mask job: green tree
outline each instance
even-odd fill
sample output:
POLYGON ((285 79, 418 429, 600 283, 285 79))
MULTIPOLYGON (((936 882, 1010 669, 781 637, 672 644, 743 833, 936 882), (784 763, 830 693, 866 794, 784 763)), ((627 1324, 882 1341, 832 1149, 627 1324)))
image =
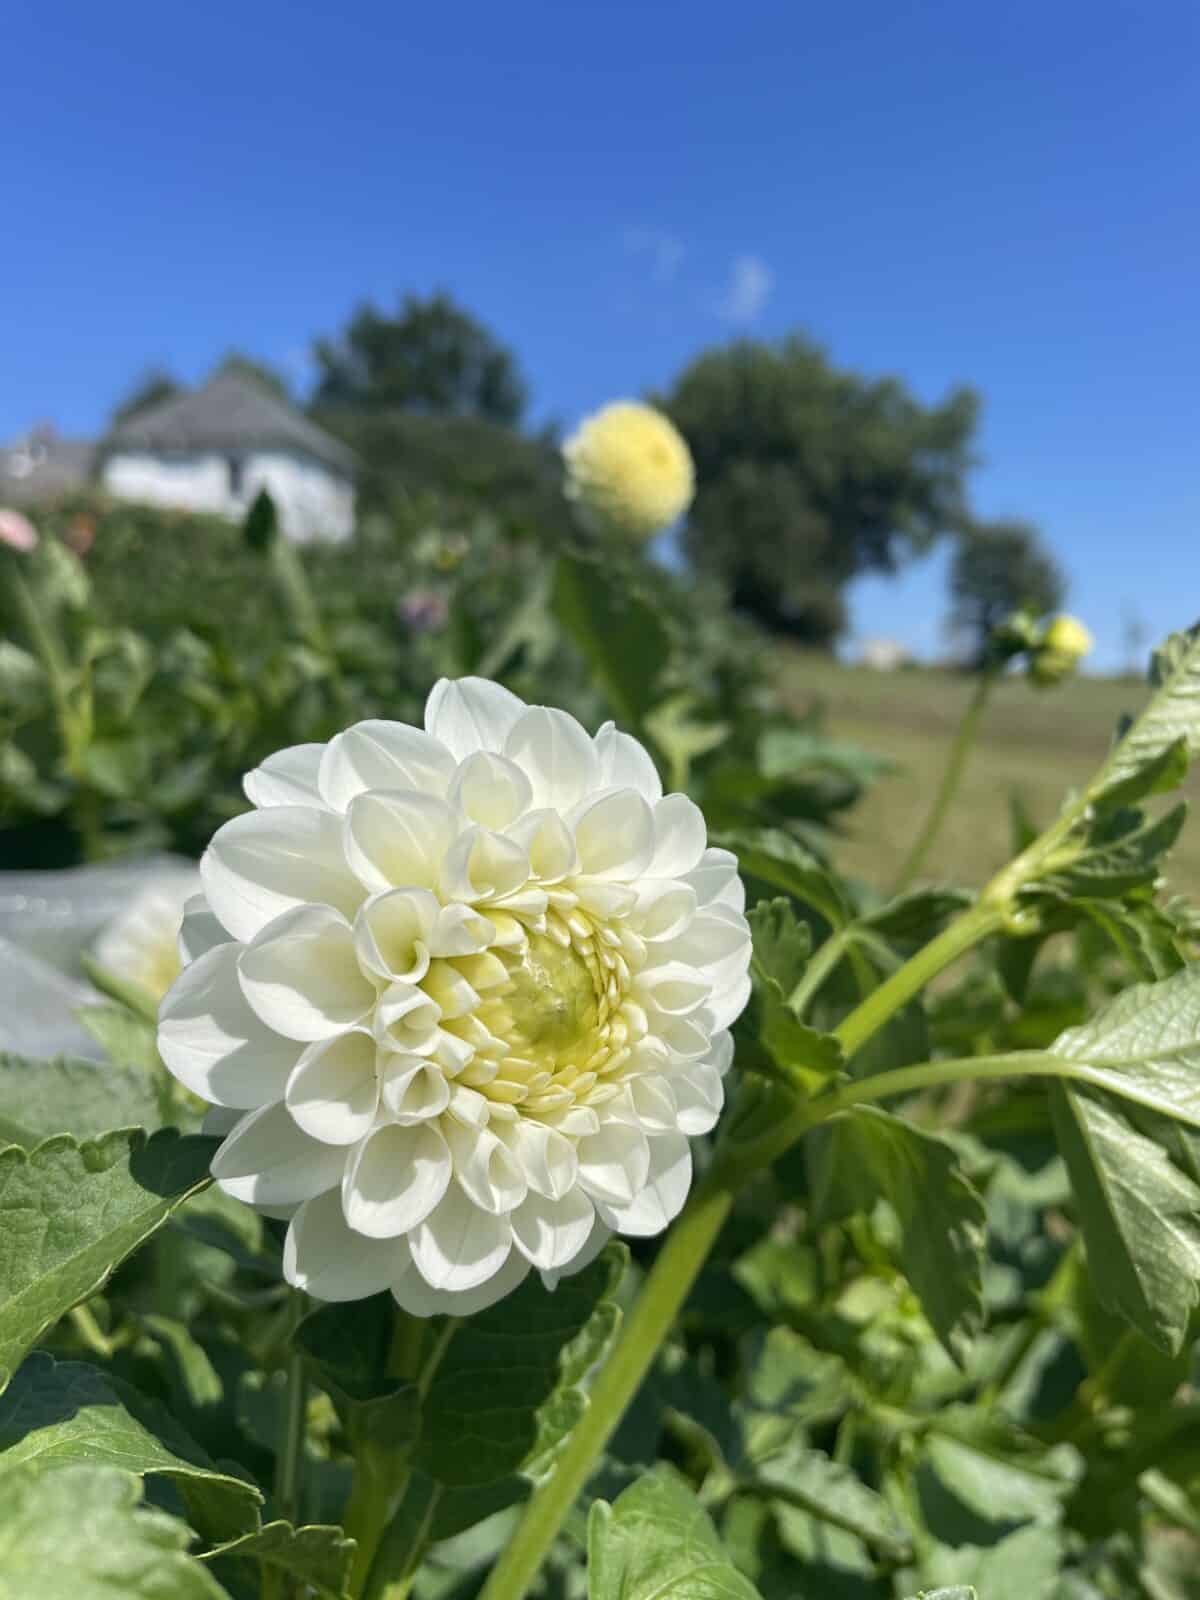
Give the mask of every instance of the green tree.
POLYGON ((971 390, 956 389, 937 405, 925 406, 897 378, 871 379, 835 367, 821 348, 801 336, 773 343, 744 340, 702 353, 685 369, 661 404, 683 431, 696 461, 698 492, 686 533, 687 549, 698 567, 724 581, 735 604, 776 630, 827 648, 844 626, 843 592, 851 579, 866 571, 892 571, 906 555, 924 550, 938 535, 963 527, 967 516, 963 483, 978 404, 971 390))
POLYGON ((971 524, 962 532, 950 573, 951 624, 970 635, 973 659, 982 661, 992 629, 1009 614, 1023 607, 1038 615, 1057 609, 1064 601, 1066 586, 1062 571, 1043 547, 1037 528, 1021 520, 971 524))
POLYGON ((114 407, 110 423, 115 426, 127 421, 149 408, 181 392, 182 386, 174 376, 163 368, 153 367, 147 369, 137 378, 125 397, 114 407))
POLYGON ((319 412, 347 411, 361 413, 400 412, 475 417, 510 426, 519 423, 527 401, 526 388, 512 353, 481 323, 442 292, 425 299, 406 295, 397 315, 391 317, 369 303, 361 306, 338 338, 318 340, 314 350, 320 373, 312 403, 319 412))

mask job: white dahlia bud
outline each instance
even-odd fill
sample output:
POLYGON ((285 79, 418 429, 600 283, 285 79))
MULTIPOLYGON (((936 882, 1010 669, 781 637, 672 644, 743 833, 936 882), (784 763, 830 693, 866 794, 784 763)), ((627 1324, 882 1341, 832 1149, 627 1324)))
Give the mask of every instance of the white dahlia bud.
POLYGON ((498 1300, 535 1268, 551 1283, 588 1263, 611 1233, 655 1235, 680 1211, 692 1178, 689 1137, 709 1131, 721 1111, 732 1023, 748 999, 750 939, 734 857, 707 846, 703 815, 683 794, 666 795, 645 749, 608 723, 593 739, 569 714, 525 705, 497 684, 470 678, 434 687, 422 730, 388 721, 366 721, 322 744, 282 750, 245 779, 255 810, 221 827, 200 865, 205 894, 190 906, 181 937, 185 967, 160 1011, 159 1050, 176 1078, 216 1107, 209 1124, 226 1136, 212 1163, 220 1187, 270 1214, 291 1217, 283 1264, 289 1281, 323 1300, 355 1299, 388 1288, 407 1312, 468 1314, 498 1300))

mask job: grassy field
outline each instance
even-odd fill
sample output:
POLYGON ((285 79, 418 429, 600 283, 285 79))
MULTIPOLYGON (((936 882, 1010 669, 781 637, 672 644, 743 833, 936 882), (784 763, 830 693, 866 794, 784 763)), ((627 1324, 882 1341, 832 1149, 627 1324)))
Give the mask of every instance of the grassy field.
MULTIPOLYGON (((1010 854, 1010 797, 1016 795, 1039 827, 1052 819, 1068 789, 1086 780, 1101 760, 1121 712, 1137 710, 1147 694, 1145 686, 1130 681, 1081 677, 1053 692, 1037 692, 1023 680, 1006 681, 995 691, 956 803, 923 874, 969 885, 980 885, 1010 854)), ((882 886, 890 882, 927 810, 943 769, 948 746, 972 687, 967 678, 930 670, 880 672, 789 652, 781 659, 780 673, 787 700, 801 713, 816 704, 824 707, 828 731, 894 760, 898 770, 880 780, 862 804, 849 814, 838 857, 844 869, 882 886)), ((1175 888, 1200 896, 1200 816, 1192 817, 1170 862, 1169 875, 1175 888)), ((1200 798, 1200 781, 1194 774, 1188 785, 1193 802, 1200 798)))

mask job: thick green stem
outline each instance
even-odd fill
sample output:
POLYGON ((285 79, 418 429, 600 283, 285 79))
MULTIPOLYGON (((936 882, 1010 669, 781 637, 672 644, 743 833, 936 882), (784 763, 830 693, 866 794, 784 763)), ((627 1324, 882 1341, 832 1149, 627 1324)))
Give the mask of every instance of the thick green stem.
POLYGON ((733 1191, 721 1180, 702 1183, 669 1234, 617 1344, 590 1393, 588 1409, 576 1427, 550 1478, 535 1493, 515 1534, 481 1592, 480 1600, 518 1600, 525 1594, 568 1513, 593 1470, 596 1461, 648 1371, 706 1259, 732 1205, 733 1191))
POLYGON ((958 787, 992 688, 998 676, 996 668, 983 671, 978 679, 951 746, 944 773, 925 822, 915 840, 893 886, 893 895, 906 889, 920 871, 939 832, 958 787))
POLYGON ((294 1352, 289 1355, 286 1370, 286 1406, 284 1439, 276 1464, 275 1493, 281 1517, 295 1523, 299 1517, 307 1403, 307 1381, 301 1353, 294 1352))

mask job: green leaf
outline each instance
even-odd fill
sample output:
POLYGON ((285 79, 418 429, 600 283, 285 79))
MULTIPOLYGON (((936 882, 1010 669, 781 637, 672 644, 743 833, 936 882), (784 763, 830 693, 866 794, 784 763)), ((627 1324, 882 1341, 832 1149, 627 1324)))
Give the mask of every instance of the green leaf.
POLYGON ((966 891, 943 885, 916 888, 889 900, 861 917, 856 924, 884 938, 904 955, 909 955, 928 942, 955 916, 972 903, 973 896, 966 891))
POLYGON ((1165 746, 1160 753, 1122 779, 1105 785, 1094 797, 1093 803, 1097 814, 1105 814, 1134 804, 1153 795, 1170 791, 1178 787, 1186 776, 1190 762, 1187 741, 1181 738, 1165 746))
POLYGON ((210 1539, 228 1539, 256 1529, 263 1496, 253 1484, 219 1471, 165 1410, 152 1404, 125 1384, 81 1362, 59 1362, 38 1351, 23 1363, 0 1402, 0 1480, 16 1470, 39 1475, 81 1462, 115 1467, 141 1476, 153 1474, 172 1478, 199 1530, 210 1539))
POLYGON ((162 1117, 154 1085, 138 1067, 102 1063, 65 1056, 42 1061, 3 1052, 0 1056, 0 1138, 29 1149, 59 1132, 79 1138, 94 1137, 117 1128, 158 1128, 162 1117))
POLYGON ((269 1569, 285 1574, 328 1600, 344 1600, 356 1545, 339 1526, 323 1525, 296 1527, 285 1521, 274 1521, 256 1531, 207 1551, 200 1559, 204 1561, 228 1557, 252 1558, 269 1569))
POLYGON ((9 640, 0 638, 0 703, 8 715, 17 714, 27 715, 37 712, 47 699, 47 685, 45 672, 35 657, 9 640))
POLYGON ((1049 1091, 1056 1138, 1070 1174, 1093 1282, 1100 1301, 1170 1354, 1180 1349, 1200 1292, 1200 1187, 1175 1166, 1160 1145, 1133 1127, 1107 1096, 1056 1082, 1049 1091))
POLYGON ((975 1589, 963 1586, 955 1586, 951 1588, 940 1588, 936 1590, 923 1590, 917 1595, 909 1598, 911 1600, 977 1600, 977 1593, 975 1589))
POLYGON ((820 1215, 831 1220, 860 1211, 870 1211, 880 1196, 888 1201, 900 1223, 899 1263, 935 1332, 951 1356, 961 1364, 982 1321, 982 1272, 986 1225, 984 1204, 962 1171, 955 1151, 948 1143, 876 1108, 865 1107, 832 1122, 820 1140, 813 1140, 815 1204, 820 1215))
POLYGON ((1050 1448, 1021 1430, 997 1412, 985 1412, 963 1405, 943 1408, 934 1419, 925 1438, 925 1458, 949 1492, 984 1520, 1011 1523, 1027 1519, 1044 1520, 1056 1501, 1061 1501, 1078 1482, 1084 1463, 1071 1447, 1050 1448))
MULTIPOLYGON (((923 1564, 923 1575, 938 1584, 963 1585, 963 1589, 949 1588, 949 1594, 977 1592, 985 1600, 1008 1600, 1008 1596, 1026 1600, 1051 1600, 1056 1595, 1063 1554, 1062 1533, 1054 1526, 1035 1524, 1022 1528, 993 1544, 982 1548, 968 1544, 954 1548, 938 1546, 923 1564)), ((930 1600, 945 1590, 934 1590, 926 1596, 930 1600)))
POLYGON ((1091 828, 1078 854, 1029 886, 1032 892, 1047 892, 1069 898, 1101 898, 1122 896, 1144 885, 1153 885, 1159 877, 1161 862, 1176 842, 1188 812, 1183 802, 1149 824, 1137 812, 1119 811, 1103 818, 1091 828))
POLYGON ((790 835, 777 828, 716 834, 709 842, 736 853, 742 874, 757 878, 807 904, 836 929, 851 919, 852 911, 834 874, 811 852, 790 835))
POLYGON ((66 1135, 56 1136, 27 1153, 16 1146, 0 1152, 0 1391, 23 1356, 49 1326, 103 1285, 115 1267, 149 1237, 191 1194, 206 1186, 217 1140, 163 1130, 148 1140, 140 1130, 121 1130, 83 1144, 66 1135))
POLYGON ((420 1421, 416 1384, 388 1375, 389 1354, 397 1313, 390 1295, 382 1294, 354 1303, 324 1305, 308 1315, 297 1328, 294 1341, 304 1353, 317 1380, 335 1402, 343 1418, 361 1444, 373 1440, 395 1449, 414 1438, 420 1421))
POLYGON ((760 1600, 754 1585, 738 1571, 723 1548, 709 1516, 686 1484, 670 1468, 660 1467, 621 1493, 612 1505, 602 1500, 594 1501, 588 1521, 588 1600, 692 1600, 760 1600))
POLYGON ((806 1512, 821 1521, 855 1535, 886 1560, 897 1562, 907 1559, 911 1545, 883 1497, 863 1483, 850 1467, 834 1461, 821 1451, 794 1445, 760 1465, 753 1481, 753 1490, 806 1512))
POLYGON ((204 1567, 185 1554, 192 1535, 175 1517, 140 1506, 141 1490, 136 1477, 110 1467, 79 1465, 41 1476, 15 1472, 0 1480, 0 1600, 145 1600, 229 1600, 225 1592, 204 1567))
POLYGON ((747 912, 747 917, 753 937, 753 957, 758 971, 778 984, 784 996, 789 995, 801 978, 812 951, 812 934, 807 924, 798 921, 788 899, 779 898, 769 901, 761 901, 747 912))
POLYGON ((657 701, 657 682, 670 656, 670 639, 659 614, 627 586, 615 579, 611 563, 564 554, 558 561, 552 600, 553 612, 584 657, 619 720, 636 729, 657 701))
POLYGON ((1149 770, 1155 782, 1162 780, 1164 754, 1172 745, 1181 745, 1190 758, 1200 752, 1200 623, 1189 630, 1171 636, 1155 655, 1151 670, 1151 680, 1158 690, 1115 748, 1101 773, 1092 793, 1102 802, 1123 784, 1127 795, 1137 793, 1137 784, 1149 770))
POLYGON ((411 1457, 413 1467, 397 1515, 407 1530, 411 1572, 430 1542, 447 1539, 529 1494, 530 1479, 545 1474, 588 1403, 578 1385, 612 1344, 620 1317, 613 1297, 628 1258, 624 1246, 611 1242, 597 1260, 549 1292, 533 1276, 501 1302, 456 1325, 438 1324, 449 1336, 422 1409, 419 1436, 411 1457))

